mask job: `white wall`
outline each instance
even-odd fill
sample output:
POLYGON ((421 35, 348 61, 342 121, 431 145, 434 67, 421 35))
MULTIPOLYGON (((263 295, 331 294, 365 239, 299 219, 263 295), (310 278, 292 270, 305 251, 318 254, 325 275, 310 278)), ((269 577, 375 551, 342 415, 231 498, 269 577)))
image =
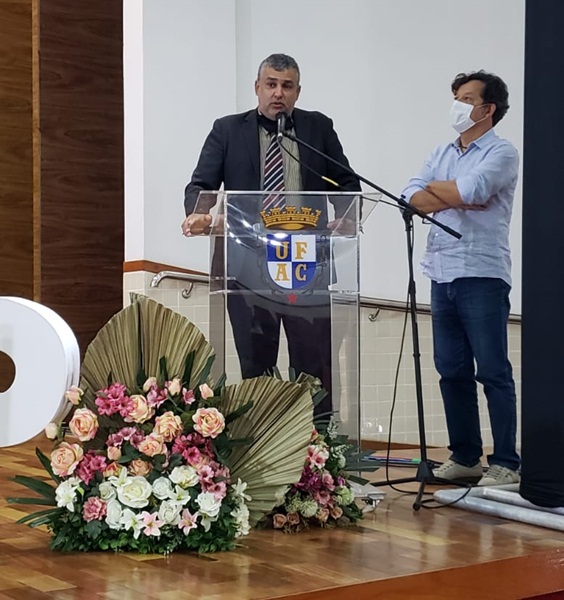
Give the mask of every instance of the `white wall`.
POLYGON ((142 121, 136 120, 142 135, 126 137, 126 148, 134 157, 142 153, 143 169, 130 168, 132 162, 126 162, 126 260, 146 259, 173 265, 207 270, 208 245, 206 240, 187 240, 181 236, 180 224, 184 215, 182 200, 184 188, 196 163, 203 142, 215 118, 236 111, 236 93, 235 0, 215 0, 208 2, 196 0, 124 0, 124 56, 133 54, 127 42, 138 39, 139 19, 135 17, 142 11, 142 50, 124 64, 124 84, 127 103, 126 110, 137 114, 142 110, 142 121), (139 215, 144 215, 141 230, 139 215))
MULTIPOLYGON (((143 89, 137 90, 143 106, 144 185, 133 185, 141 175, 135 168, 126 173, 127 191, 126 260, 139 258, 206 270, 208 248, 203 240, 184 240, 180 235, 183 188, 189 178, 204 139, 216 117, 255 106, 253 84, 260 59, 276 51, 293 55, 301 66, 303 86, 299 104, 302 108, 321 110, 331 116, 354 169, 394 194, 399 194, 407 179, 417 172, 426 154, 437 144, 454 138, 448 123, 451 101, 450 82, 458 72, 482 68, 499 74, 509 85, 511 110, 496 129, 522 149, 524 33, 525 0, 475 0, 471 3, 453 0, 287 0, 282 4, 269 0, 126 0, 124 5, 143 3, 143 89), (143 241, 139 242, 139 212, 144 216, 143 241)), ((402 300, 406 295, 407 271, 403 222, 396 210, 380 204, 365 228, 361 271, 363 295, 402 300)), ((514 289, 512 299, 514 312, 520 312, 520 191, 515 208, 512 235, 514 289)), ((426 226, 416 223, 416 260, 422 255, 426 226)), ((126 93, 140 83, 126 63, 125 81, 126 93)), ((428 303, 428 283, 419 275, 418 299, 428 303)), ((126 13, 126 30, 139 24, 126 13)))

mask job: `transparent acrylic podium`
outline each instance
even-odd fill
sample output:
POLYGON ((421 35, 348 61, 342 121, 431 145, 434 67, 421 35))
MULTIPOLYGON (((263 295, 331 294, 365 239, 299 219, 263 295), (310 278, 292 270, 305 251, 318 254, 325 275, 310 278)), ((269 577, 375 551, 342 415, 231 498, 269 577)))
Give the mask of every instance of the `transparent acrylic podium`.
POLYGON ((287 377, 289 366, 320 378, 331 395, 316 412, 332 409, 340 432, 346 434, 355 443, 360 443, 359 276, 359 237, 362 227, 378 201, 380 194, 308 192, 279 192, 274 199, 268 192, 225 191, 221 192, 201 192, 195 213, 212 213, 211 238, 209 335, 216 354, 213 376, 226 372, 229 382, 237 381, 243 376, 259 376, 268 367, 277 366, 283 377, 287 377), (277 353, 276 346, 278 331, 281 338, 277 353))

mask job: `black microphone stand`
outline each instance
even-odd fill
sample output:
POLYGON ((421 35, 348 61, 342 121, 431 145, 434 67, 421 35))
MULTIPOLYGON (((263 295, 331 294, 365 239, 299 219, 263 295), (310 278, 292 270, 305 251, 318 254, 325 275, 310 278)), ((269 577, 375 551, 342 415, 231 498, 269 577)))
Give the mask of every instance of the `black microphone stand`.
MULTIPOLYGON (((418 424, 418 429, 420 448, 420 462, 415 476, 372 483, 373 486, 391 485, 414 482, 419 482, 420 484, 413 506, 413 510, 419 510, 422 505, 422 499, 426 484, 432 481, 443 481, 434 477, 431 465, 428 459, 424 415, 418 322, 417 317, 416 288, 413 265, 413 247, 412 236, 414 215, 434 224, 449 234, 458 239, 462 237, 460 233, 443 224, 406 202, 404 198, 396 196, 364 177, 358 174, 352 169, 336 160, 290 133, 283 130, 283 136, 295 142, 343 169, 367 185, 394 201, 402 211, 405 227, 407 242, 407 251, 409 278, 408 289, 408 299, 412 328, 412 337, 418 424)), ((452 484, 456 482, 447 481, 452 484)))

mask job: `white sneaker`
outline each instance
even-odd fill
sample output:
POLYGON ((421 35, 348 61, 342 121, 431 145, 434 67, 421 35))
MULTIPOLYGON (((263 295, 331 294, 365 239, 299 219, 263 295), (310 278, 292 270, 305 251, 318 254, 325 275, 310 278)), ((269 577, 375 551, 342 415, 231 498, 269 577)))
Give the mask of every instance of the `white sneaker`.
POLYGON ((471 482, 476 482, 482 478, 483 474, 483 469, 480 462, 471 467, 461 465, 449 459, 439 467, 433 470, 434 477, 438 479, 471 482))
POLYGON ((477 485, 480 486, 487 486, 502 485, 518 483, 520 479, 519 473, 506 467, 498 465, 491 465, 484 476, 480 480, 477 485))

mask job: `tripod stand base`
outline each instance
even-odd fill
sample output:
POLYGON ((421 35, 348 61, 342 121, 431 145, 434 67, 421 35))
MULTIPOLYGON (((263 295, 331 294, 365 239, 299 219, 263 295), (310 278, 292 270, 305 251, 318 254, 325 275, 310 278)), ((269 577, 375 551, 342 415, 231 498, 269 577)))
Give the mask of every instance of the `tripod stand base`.
POLYGON ((459 480, 449 480, 437 478, 433 475, 433 464, 426 460, 420 462, 415 476, 411 477, 375 482, 370 483, 373 487, 388 485, 392 486, 397 484, 412 483, 416 482, 420 483, 413 506, 413 510, 418 511, 421 507, 423 503, 423 496, 425 492, 425 486, 429 484, 436 485, 452 485, 462 487, 468 487, 472 484, 459 480))

